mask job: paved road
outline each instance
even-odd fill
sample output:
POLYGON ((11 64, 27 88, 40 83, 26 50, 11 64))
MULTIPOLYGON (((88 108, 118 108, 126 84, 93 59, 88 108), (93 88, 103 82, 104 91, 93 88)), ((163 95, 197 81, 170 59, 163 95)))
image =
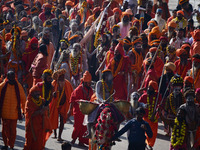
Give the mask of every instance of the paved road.
MULTIPOLYGON (((154 150, 169 150, 169 137, 167 137, 163 134, 165 134, 163 131, 163 126, 160 122, 159 125, 159 127, 157 139, 154 148, 154 150)), ((18 123, 17 128, 17 135, 15 145, 15 149, 18 150, 22 150, 25 140, 25 129, 24 124, 25 122, 23 121, 22 123, 18 123)), ((51 137, 50 138, 46 144, 46 150, 60 150, 61 148, 61 144, 51 137)), ((123 150, 127 149, 127 144, 128 146, 126 132, 125 134, 121 136, 122 142, 118 142, 114 147, 113 145, 113 149, 118 150, 123 150)), ((68 123, 66 124, 65 125, 65 129, 64 129, 62 138, 68 141, 71 141, 71 134, 73 129, 73 125, 68 123)), ((169 6, 170 10, 173 10, 177 6, 178 0, 169 0, 169 6)), ((190 0, 190 2, 197 10, 197 6, 200 2, 199 0, 190 0)), ((74 147, 71 149, 74 150, 82 149, 84 148, 78 147, 77 142, 74 147)), ((0 133, 0 147, 3 146, 3 142, 1 134, 1 131, 0 133)), ((0 124, 0 132, 2 127, 0 124)), ((120 126, 122 127, 124 124, 124 123, 120 126)), ((194 19, 196 19, 195 17, 194 19)), ((73 121, 73 118, 72 119, 73 121)))
MULTIPOLYGON (((166 137, 164 134, 163 129, 163 125, 160 123, 159 122, 159 127, 157 139, 155 145, 154 150, 169 150, 169 137, 166 137)), ((15 145, 15 150, 22 150, 25 140, 25 123, 24 121, 21 123, 18 122, 17 129, 17 135, 15 145)), ((61 150, 61 143, 57 142, 57 140, 52 138, 53 137, 53 133, 52 135, 49 139, 46 144, 46 150, 61 150)), ((111 149, 119 150, 123 150, 127 149, 128 144, 127 141, 127 135, 126 133, 120 137, 120 140, 121 138, 122 142, 116 142, 116 145, 111 149)), ((65 123, 65 128, 63 132, 62 138, 66 140, 67 141, 71 141, 71 134, 73 130, 73 124, 67 123, 66 125, 65 123)), ((73 150, 77 150, 84 149, 78 146, 78 140, 75 145, 72 149, 73 150)), ((3 142, 1 132, 0 133, 0 147, 3 146, 3 142)), ((123 124, 119 127, 123 127, 125 123, 121 123, 123 124)), ((0 124, 0 132, 2 127, 0 124)), ((73 122, 73 118, 71 118, 72 120, 73 122)), ((84 148, 86 149, 88 148, 84 148)))

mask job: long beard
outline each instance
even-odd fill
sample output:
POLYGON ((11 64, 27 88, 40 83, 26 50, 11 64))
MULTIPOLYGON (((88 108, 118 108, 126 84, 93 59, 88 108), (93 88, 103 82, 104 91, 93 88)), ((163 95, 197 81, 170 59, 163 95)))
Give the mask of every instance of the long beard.
POLYGON ((39 29, 39 25, 33 24, 33 29, 37 31, 39 29))
POLYGON ((158 16, 156 13, 155 18, 155 20, 159 23, 161 19, 161 16, 158 16))

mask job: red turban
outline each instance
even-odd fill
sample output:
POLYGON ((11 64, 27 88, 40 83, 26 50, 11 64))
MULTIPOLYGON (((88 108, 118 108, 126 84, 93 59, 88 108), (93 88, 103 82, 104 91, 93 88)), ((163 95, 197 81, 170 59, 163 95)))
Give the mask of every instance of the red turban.
POLYGON ((30 45, 33 44, 38 44, 38 39, 35 37, 33 37, 30 41, 30 45))
POLYGON ((157 82, 156 82, 152 80, 151 80, 148 85, 149 86, 151 86, 156 92, 158 90, 158 86, 157 82))
POLYGON ((119 42, 115 49, 118 50, 119 53, 123 56, 124 56, 124 51, 123 46, 121 42, 119 42))
POLYGON ((21 37, 26 36, 28 36, 28 32, 24 30, 22 30, 21 33, 21 37))
POLYGON ((114 8, 113 11, 113 13, 118 12, 121 17, 122 11, 118 8, 114 8))
POLYGON ((180 57, 183 53, 187 53, 188 52, 184 49, 177 49, 176 52, 176 56, 180 57))
POLYGON ((181 47, 181 49, 185 49, 187 47, 191 48, 191 46, 187 43, 183 44, 181 47))
POLYGON ((180 11, 177 11, 177 15, 180 14, 182 14, 184 17, 184 12, 182 10, 178 10, 180 11))
POLYGON ((87 3, 92 5, 94 2, 91 0, 87 0, 87 3))
POLYGON ((156 52, 157 48, 158 47, 153 47, 149 49, 149 52, 156 52))
POLYGON ((193 36, 194 41, 200 41, 200 29, 196 29, 195 31, 194 29, 193 36))
POLYGON ((170 21, 168 24, 168 27, 176 28, 177 26, 177 25, 174 21, 170 21))
POLYGON ((5 40, 8 41, 11 39, 11 33, 6 33, 5 36, 5 40))
POLYGON ((68 0, 67 2, 66 0, 65 6, 69 6, 68 5, 72 7, 74 6, 74 3, 72 1, 68 0))
POLYGON ((92 12, 94 14, 99 11, 100 11, 100 7, 95 7, 92 12))
POLYGON ((186 76, 184 79, 184 82, 188 81, 189 83, 193 84, 194 83, 194 79, 190 76, 186 76))
POLYGON ((92 78, 91 74, 87 71, 83 74, 83 78, 82 76, 81 81, 86 82, 91 82, 92 78))

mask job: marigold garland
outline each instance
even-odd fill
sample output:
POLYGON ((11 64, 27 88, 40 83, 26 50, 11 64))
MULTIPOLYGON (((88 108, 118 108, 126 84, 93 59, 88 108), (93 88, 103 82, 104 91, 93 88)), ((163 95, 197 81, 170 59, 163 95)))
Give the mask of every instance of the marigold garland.
POLYGON ((96 34, 95 37, 94 43, 95 49, 98 45, 98 40, 100 36, 100 29, 99 29, 96 34))
POLYGON ((175 119, 175 124, 172 131, 171 141, 171 145, 175 148, 177 146, 182 146, 185 138, 186 132, 186 124, 184 119, 183 122, 180 123, 176 117, 175 119))
POLYGON ((117 69, 116 69, 114 73, 114 69, 115 61, 113 58, 113 61, 111 63, 111 68, 113 75, 113 77, 117 76, 117 75, 120 70, 122 66, 123 58, 123 56, 122 56, 118 65, 117 69))
POLYGON ((79 66, 78 68, 79 64, 79 59, 80 61, 80 69, 81 71, 82 61, 82 53, 80 50, 80 54, 74 58, 73 56, 72 58, 72 54, 70 55, 71 65, 71 72, 73 76, 76 76, 77 75, 79 71, 79 66))
MULTIPOLYGON (((172 92, 170 95, 169 104, 170 102, 170 107, 172 111, 173 114, 176 115, 176 110, 174 102, 173 104, 174 100, 174 97, 172 92), (173 102, 172 103, 172 101, 173 101, 173 102)), ((182 100, 184 100, 183 96, 182 95, 182 100)), ((184 101, 183 102, 184 104, 184 101)))
MULTIPOLYGON (((155 99, 155 95, 153 98, 152 104, 150 104, 150 98, 149 97, 151 96, 147 95, 147 99, 148 111, 148 119, 151 119, 152 116, 154 111, 155 99)), ((153 122, 157 122, 158 121, 156 117, 157 116, 154 116, 154 120, 156 120, 153 122)))
POLYGON ((42 102, 42 97, 40 96, 38 100, 34 99, 33 97, 31 98, 34 103, 38 106, 41 106, 43 101, 42 102))

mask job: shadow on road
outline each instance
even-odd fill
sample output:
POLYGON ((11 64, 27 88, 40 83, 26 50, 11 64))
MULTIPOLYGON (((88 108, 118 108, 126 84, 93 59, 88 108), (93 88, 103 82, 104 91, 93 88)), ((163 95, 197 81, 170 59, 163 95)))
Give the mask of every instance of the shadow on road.
POLYGON ((157 138, 168 141, 170 141, 170 137, 166 136, 162 134, 158 133, 157 136, 157 138))

